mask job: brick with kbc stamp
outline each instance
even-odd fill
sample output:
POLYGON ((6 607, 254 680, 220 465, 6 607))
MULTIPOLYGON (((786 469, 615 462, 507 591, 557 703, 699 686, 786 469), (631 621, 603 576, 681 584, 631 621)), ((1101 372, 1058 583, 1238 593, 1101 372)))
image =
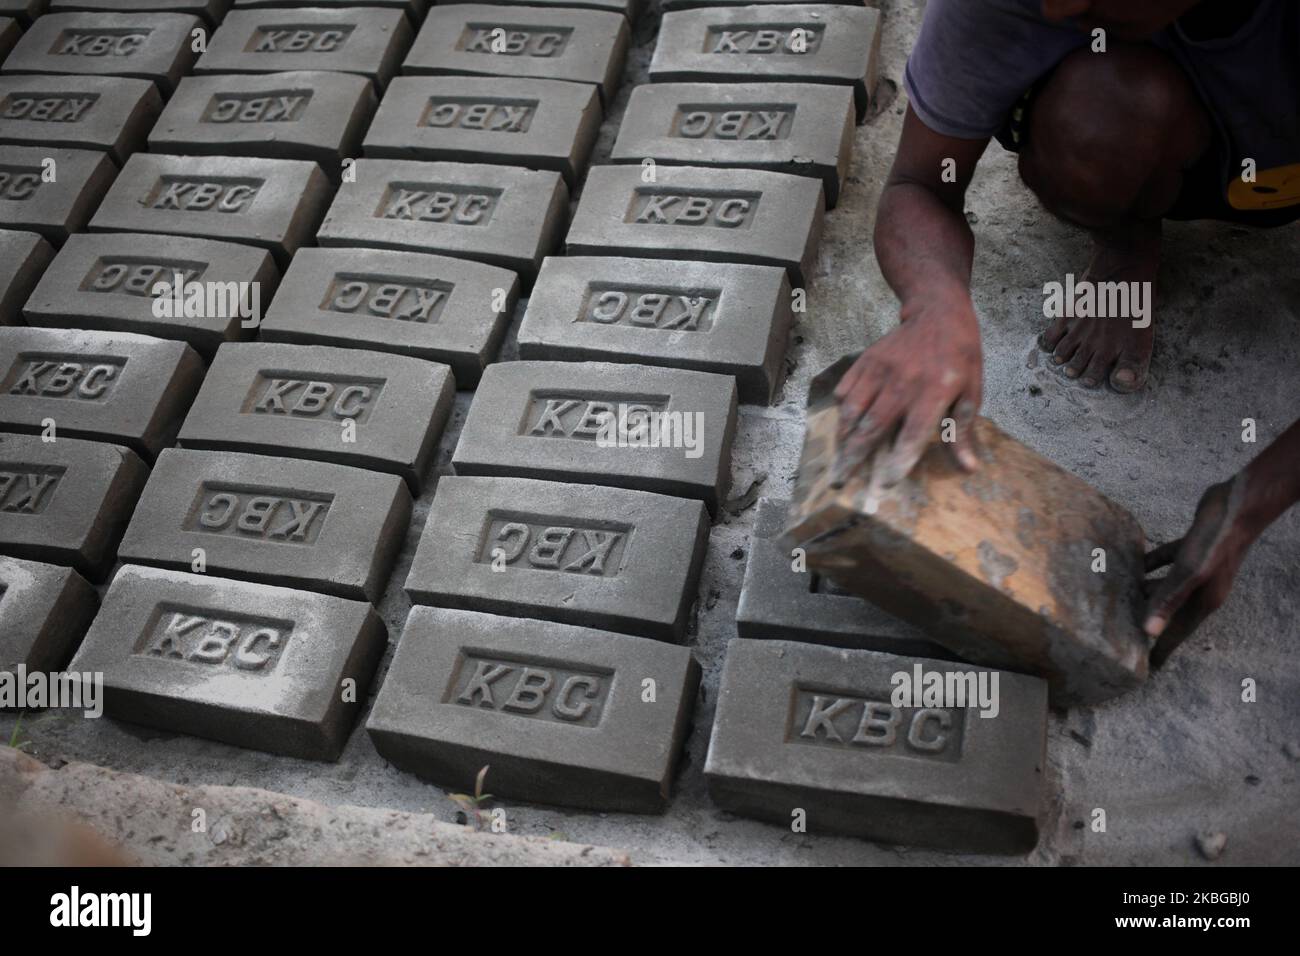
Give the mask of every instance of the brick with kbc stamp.
POLYGON ((684 166, 659 166, 650 179, 639 166, 599 166, 591 169, 565 240, 569 255, 607 255, 715 262, 744 262, 785 267, 796 287, 810 283, 824 218, 824 196, 820 181, 801 176, 757 170, 726 170, 684 166))
POLYGON ((625 489, 509 478, 441 477, 406 585, 407 594, 416 603, 551 620, 677 642, 683 639, 708 536, 708 515, 700 501, 625 489))
POLYGON ((54 245, 61 245, 70 234, 84 230, 89 219, 114 179, 117 171, 107 153, 93 150, 14 146, 0 146, 0 229, 37 232, 54 245))
POLYGON ((14 673, 20 665, 30 672, 54 672, 66 664, 94 616, 99 603, 94 588, 74 569, 46 563, 0 556, 0 671, 14 673))
POLYGON ((53 248, 37 233, 11 230, 0 230, 0 326, 22 324, 21 308, 54 256, 53 248))
POLYGON ((205 573, 322 592, 358 600, 378 601, 403 538, 411 510, 411 495, 397 476, 329 463, 239 453, 168 449, 159 456, 118 552, 123 561, 181 570, 205 569, 205 573))
POLYGON ((735 376, 741 402, 770 403, 781 381, 786 342, 793 319, 792 292, 784 270, 779 267, 594 256, 547 257, 544 263, 518 334, 519 356, 524 359, 623 362, 691 369, 735 376))
POLYGON ((468 790, 482 766, 490 766, 485 784, 499 797, 606 811, 663 812, 697 695, 700 669, 687 648, 588 628, 441 608, 416 607, 411 612, 366 727, 380 754, 398 767, 448 787, 468 790))
POLYGON ((65 436, 126 445, 150 461, 171 442, 204 374, 200 357, 184 343, 134 334, 76 330, 0 327, 0 430, 41 435, 60 442, 65 436))
POLYGON ((30 146, 51 146, 104 151, 119 165, 144 144, 145 136, 158 117, 163 103, 156 86, 147 80, 125 77, 69 76, 33 76, 0 76, 0 142, 30 146))
POLYGON ((183 447, 287 455, 381 470, 401 475, 417 494, 454 400, 455 384, 447 366, 409 357, 353 349, 259 342, 224 344, 218 351, 177 439, 183 447))
POLYGON ((298 250, 260 327, 262 341, 345 346, 406 355, 451 365, 458 388, 472 388, 489 362, 495 357, 518 298, 518 277, 508 270, 463 259, 392 250, 335 248, 298 250))
POLYGON ((429 4, 428 0, 233 0, 233 6, 238 9, 288 8, 308 6, 326 9, 340 7, 387 7, 405 10, 412 22, 418 23, 425 13, 429 4))
POLYGON ((512 476, 624 487, 704 500, 713 514, 729 484, 731 443, 736 423, 736 387, 732 377, 702 372, 627 364, 520 361, 491 364, 480 382, 453 456, 454 471, 462 475, 512 476))
POLYGON ((386 642, 386 628, 367 603, 284 588, 138 566, 125 566, 118 572, 71 667, 104 675, 104 712, 111 718, 304 759, 335 761, 347 742, 386 642))

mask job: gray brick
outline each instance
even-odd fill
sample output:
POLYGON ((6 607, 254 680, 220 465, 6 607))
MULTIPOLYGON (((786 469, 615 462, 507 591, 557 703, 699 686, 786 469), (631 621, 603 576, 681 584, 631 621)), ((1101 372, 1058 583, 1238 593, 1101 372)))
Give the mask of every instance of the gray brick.
POLYGON ((11 18, 22 27, 28 25, 47 10, 48 0, 0 0, 0 18, 11 18))
POLYGON ((71 666, 74 670, 103 672, 105 713, 112 718, 304 759, 336 761, 347 741, 386 643, 386 629, 375 611, 364 603, 282 588, 129 565, 119 571, 105 597, 104 604, 71 666), (344 701, 344 680, 355 680, 356 695, 344 701))
POLYGON ((723 262, 747 262, 785 267, 794 285, 803 286, 811 281, 824 215, 823 191, 819 181, 799 176, 756 170, 728 170, 681 166, 657 167, 654 182, 644 182, 640 166, 598 166, 591 169, 566 239, 568 254, 631 256, 723 262))
POLYGON ((527 6, 541 9, 568 8, 601 10, 619 13, 625 16, 629 21, 634 23, 641 13, 645 5, 644 0, 497 0, 493 5, 510 6, 527 6))
POLYGON ((22 28, 17 20, 10 17, 0 17, 0 63, 2 63, 22 36, 22 28))
POLYGON ((456 610, 414 607, 366 725, 379 753, 396 766, 453 789, 470 790, 478 770, 489 764, 486 787, 498 797, 608 811, 663 812, 669 798, 673 775, 691 716, 699 682, 699 668, 686 648, 591 629, 456 610), (646 702, 641 698, 645 680, 654 681, 655 701, 646 702))
POLYGON ((54 256, 53 248, 37 233, 6 230, 0 230, 0 326, 22 324, 21 308, 54 256))
POLYGON ((375 158, 494 163, 560 171, 570 189, 576 185, 586 168, 603 116, 595 87, 555 80, 466 77, 402 78, 393 80, 365 137, 364 155, 375 158))
POLYGON ((131 334, 76 330, 0 327, 0 430, 32 434, 44 433, 46 420, 54 420, 59 443, 65 436, 124 444, 151 461, 162 448, 170 444, 197 390, 204 370, 199 356, 184 343, 131 334))
POLYGON ((107 154, 99 151, 0 145, 0 228, 38 232, 53 244, 60 245, 71 233, 82 231, 117 172, 107 154), (54 181, 43 180, 46 169, 54 169, 54 181), (47 160, 53 161, 53 167, 44 166, 47 160))
POLYGON ((625 487, 704 500, 713 514, 729 484, 731 443, 736 423, 736 391, 733 379, 717 374, 625 364, 520 361, 493 364, 484 372, 453 455, 453 469, 460 475, 514 476, 625 487), (660 414, 661 428, 645 428, 647 410, 660 414), (622 423, 612 440, 601 433, 603 423, 622 423), (669 446, 689 436, 693 448, 669 446), (643 437, 660 447, 632 444, 643 437))
POLYGON ((950 660, 953 654, 928 640, 920 630, 899 620, 865 600, 838 589, 833 583, 809 570, 795 571, 791 551, 779 540, 785 524, 786 502, 759 497, 736 619, 738 632, 742 638, 792 641, 950 660))
POLYGON ((116 548, 147 478, 148 469, 134 453, 122 447, 67 438, 45 443, 40 437, 0 434, 0 553, 29 560, 71 566, 92 580, 99 581, 113 565, 116 548))
POLYGON ((290 9, 235 9, 227 15, 195 65, 194 74, 269 73, 304 70, 355 73, 370 78, 380 90, 392 77, 411 42, 412 30, 402 10, 377 7, 318 8, 302 7, 290 9))
POLYGON ((189 14, 201 17, 206 24, 214 24, 220 21, 231 5, 231 0, 49 0, 49 10, 53 13, 81 11, 91 11, 109 13, 151 13, 156 12, 189 14))
POLYGON ((842 4, 850 6, 863 6, 863 0, 660 0, 660 9, 666 12, 707 7, 757 6, 800 4, 804 2, 822 4, 842 4))
POLYGON ((242 242, 268 249, 284 264, 301 243, 309 242, 329 201, 330 186, 317 164, 305 161, 239 157, 193 157, 137 153, 128 161, 88 226, 92 231, 161 233, 242 242))
POLYGON ((156 86, 147 80, 122 77, 63 76, 0 76, 0 142, 31 146, 53 146, 106 151, 119 166, 131 154, 143 146, 146 133, 158 117, 162 102, 156 86))
POLYGON ((39 18, 25 34, 5 61, 1 72, 8 74, 28 73, 134 77, 154 81, 164 94, 169 94, 181 76, 189 71, 194 61, 192 30, 203 28, 202 20, 192 15, 150 12, 140 14, 74 12, 48 14, 39 18))
POLYGON ((854 90, 857 120, 862 122, 876 87, 880 43, 880 13, 877 9, 854 5, 800 3, 715 7, 667 12, 663 17, 650 68, 651 82, 808 82, 850 85, 854 90), (802 44, 805 52, 794 52, 802 44))
POLYGON ((663 83, 638 86, 632 93, 610 158, 613 163, 642 163, 647 156, 659 163, 700 166, 757 168, 821 178, 829 209, 837 204, 842 179, 847 175, 853 136, 853 97, 850 88, 808 83, 663 83))
POLYGON ((454 400, 455 385, 448 367, 419 359, 376 352, 320 346, 260 343, 228 343, 220 347, 177 439, 186 448, 280 454, 379 470, 402 476, 417 494, 454 400))
POLYGON ((790 287, 784 270, 777 267, 593 256, 589 257, 549 257, 545 260, 518 333, 519 355, 525 359, 625 362, 699 370, 735 376, 741 402, 770 403, 781 381, 788 332, 793 319, 790 287))
POLYGON ((882 842, 928 846, 967 852, 1026 853, 1036 844, 1042 812, 1046 758, 1047 685, 1038 678, 999 671, 999 714, 985 719, 976 708, 892 708, 890 675, 921 665, 926 671, 946 672, 968 666, 857 650, 841 650, 791 642, 734 640, 728 645, 705 770, 711 797, 722 809, 789 827, 795 807, 805 811, 809 833, 849 833, 882 842))
POLYGON ((242 318, 270 300, 279 277, 269 252, 246 245, 204 239, 137 233, 97 233, 71 235, 42 277, 22 311, 29 326, 136 333, 184 341, 209 358, 223 341, 251 338, 255 330, 242 318), (186 283, 256 282, 257 298, 244 300, 245 311, 241 313, 237 295, 227 299, 230 305, 196 315, 186 315, 169 296, 170 315, 156 316, 153 289, 160 283, 172 289, 178 272, 186 283))
POLYGON ((187 77, 183 79, 149 136, 149 147, 152 152, 194 155, 235 155, 315 161, 334 180, 341 175, 343 158, 357 155, 363 131, 378 103, 371 83, 364 77, 343 73, 303 71, 284 73, 187 77))
POLYGON ((483 164, 429 163, 364 159, 355 163, 356 180, 342 183, 316 237, 321 246, 359 246, 439 253, 478 260, 516 271, 530 282, 544 257, 558 244, 567 213, 568 192, 559 173, 483 164))
POLYGON ((202 550, 208 573, 289 587, 297 587, 377 603, 411 518, 411 495, 398 477, 336 464, 238 453, 168 449, 160 455, 118 551, 122 561, 190 571, 198 548, 202 550))
POLYGON ((98 605, 97 595, 92 586, 73 569, 45 563, 0 557, 0 670, 14 672, 20 664, 29 671, 54 672, 64 667, 94 616, 98 605))
POLYGON ((604 104, 610 103, 618 85, 631 36, 624 16, 612 12, 544 7, 521 7, 480 4, 454 4, 432 7, 401 68, 404 75, 462 74, 567 80, 597 84, 604 104))
POLYGON ((483 368, 494 359, 518 297, 518 276, 507 270, 461 259, 399 251, 339 248, 335 249, 302 249, 296 254, 261 325, 260 338, 265 341, 356 347, 406 355, 451 365, 458 387, 471 388, 478 383, 483 368), (500 310, 493 308, 499 297, 500 310))
POLYGON ((709 530, 707 513, 700 501, 607 487, 506 478, 441 477, 405 588, 413 602, 549 620, 679 642, 684 639, 688 614, 694 601, 709 530))
POLYGON ((234 0, 233 6, 237 9, 290 8, 307 6, 326 9, 340 7, 390 7, 404 9, 413 22, 418 22, 423 16, 428 6, 427 0, 234 0))

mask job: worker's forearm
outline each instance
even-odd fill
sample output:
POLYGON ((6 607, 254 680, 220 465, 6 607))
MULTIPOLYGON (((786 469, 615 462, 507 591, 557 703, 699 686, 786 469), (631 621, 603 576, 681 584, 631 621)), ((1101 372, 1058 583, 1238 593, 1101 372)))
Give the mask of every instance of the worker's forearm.
POLYGON ((1300 419, 1292 425, 1244 469, 1247 499, 1244 516, 1254 533, 1260 533, 1290 507, 1300 500, 1300 419))
MULTIPOLYGON (((963 214, 947 205, 927 187, 912 183, 891 181, 884 189, 878 208, 874 239, 877 257, 884 276, 901 301, 905 321, 911 307, 923 302, 944 299, 969 302, 969 289, 974 248, 973 234, 963 214)), ((969 308, 955 311, 955 320, 965 320, 971 312, 969 308)))

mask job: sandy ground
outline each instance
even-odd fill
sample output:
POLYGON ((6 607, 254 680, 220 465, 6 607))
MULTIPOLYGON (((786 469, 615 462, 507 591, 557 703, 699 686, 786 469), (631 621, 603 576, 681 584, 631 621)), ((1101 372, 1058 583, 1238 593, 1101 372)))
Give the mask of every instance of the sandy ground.
MULTIPOLYGON (((1215 224, 1170 224, 1158 303, 1156 351, 1149 388, 1130 397, 1076 387, 1047 367, 1034 346, 1042 318, 1042 284, 1084 271, 1087 238, 1043 212, 1017 178, 1013 158, 993 145, 974 180, 968 210, 978 241, 973 287, 985 334, 985 412, 1014 436, 1078 474, 1133 511, 1154 542, 1182 534, 1206 485, 1228 477, 1300 414, 1300 271, 1296 267, 1300 227, 1257 233, 1215 224), (1258 445, 1240 440, 1244 418, 1257 421, 1258 445)), ((1039 847, 1025 861, 1035 864, 1198 864, 1196 835, 1204 831, 1226 834, 1225 864, 1300 864, 1300 672, 1295 663, 1300 577, 1300 510, 1293 510, 1269 530, 1246 559, 1230 601, 1144 689, 1103 706, 1053 715, 1049 735, 1049 815, 1039 847), (1248 677, 1259 685, 1256 703, 1241 702, 1241 684, 1248 677), (1105 810, 1106 832, 1090 828, 1097 807, 1105 810)), ((511 832, 624 848, 636 863, 753 864, 938 864, 1021 862, 884 847, 855 839, 796 834, 720 812, 707 797, 702 770, 725 645, 735 635, 734 616, 753 517, 750 491, 783 498, 790 491, 802 435, 802 399, 810 376, 845 352, 859 349, 896 323, 896 301, 878 271, 870 241, 874 210, 902 120, 901 73, 920 21, 921 2, 886 0, 878 113, 857 131, 851 173, 840 206, 829 215, 808 311, 795 328, 783 396, 770 408, 743 406, 734 451, 732 503, 712 531, 691 645, 705 671, 704 685, 672 805, 663 817, 596 814, 522 805, 506 807, 511 832)), ((443 791, 385 765, 359 725, 338 764, 297 761, 102 720, 50 716, 26 724, 32 750, 187 784, 257 787, 323 802, 454 816, 443 791)), ((608 154, 632 83, 643 82, 659 21, 653 12, 638 25, 625 85, 602 132, 596 161, 608 154)), ((423 497, 381 610, 395 640, 409 606, 400 593, 432 492, 423 497)), ((462 392, 437 468, 444 475, 470 397, 462 392)), ((6 740, 13 719, 2 718, 0 730, 6 740)))

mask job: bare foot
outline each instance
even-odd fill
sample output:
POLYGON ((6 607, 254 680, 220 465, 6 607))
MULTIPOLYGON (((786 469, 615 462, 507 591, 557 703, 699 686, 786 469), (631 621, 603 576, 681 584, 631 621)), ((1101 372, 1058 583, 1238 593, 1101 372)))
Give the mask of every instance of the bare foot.
MULTIPOLYGON (((1062 317, 1055 319, 1040 339, 1040 345, 1069 378, 1079 378, 1084 386, 1095 387, 1107 378, 1116 391, 1129 394, 1141 388, 1146 380, 1154 339, 1154 323, 1149 321, 1145 328, 1134 328, 1132 317, 1062 317)), ((1119 233, 1094 234, 1095 250, 1083 280, 1092 283, 1117 282, 1136 282, 1151 283, 1144 288, 1154 289, 1159 264, 1160 221, 1138 224, 1119 233)))

